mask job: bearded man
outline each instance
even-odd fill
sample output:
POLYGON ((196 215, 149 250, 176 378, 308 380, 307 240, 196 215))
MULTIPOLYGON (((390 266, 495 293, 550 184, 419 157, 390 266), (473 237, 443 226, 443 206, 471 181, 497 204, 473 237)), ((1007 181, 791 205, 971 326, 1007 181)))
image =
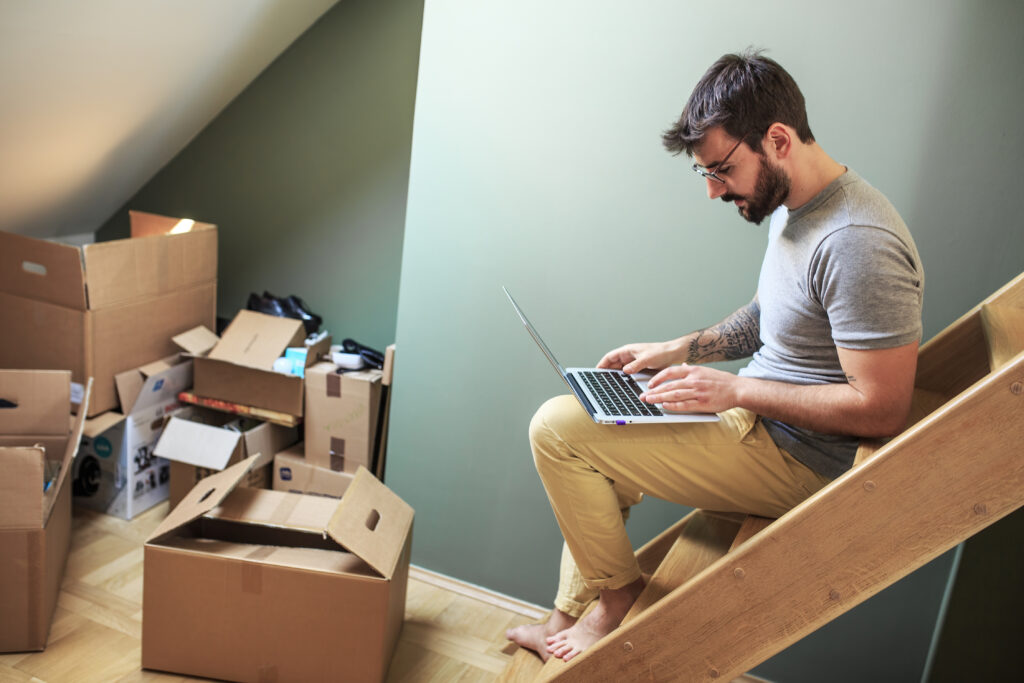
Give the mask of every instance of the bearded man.
POLYGON ((696 508, 779 517, 852 466, 860 438, 892 436, 902 430, 909 415, 920 335, 924 277, 919 255, 907 227, 888 200, 852 170, 833 160, 816 142, 808 123, 803 96, 792 77, 777 63, 757 52, 723 55, 700 79, 677 122, 662 137, 667 150, 692 157, 710 198, 733 203, 743 218, 757 225, 770 216, 768 243, 753 301, 715 325, 663 342, 626 344, 604 355, 597 367, 657 371, 642 399, 670 411, 717 412, 719 422, 614 426, 595 424, 572 396, 553 397, 538 410, 529 427, 534 460, 565 541, 558 593, 548 622, 509 629, 506 637, 547 657, 571 659, 618 626, 645 585, 624 525, 630 507, 646 494, 696 508), (707 362, 751 358, 738 375, 705 366, 707 362), (586 606, 596 598, 595 608, 581 618, 586 606))

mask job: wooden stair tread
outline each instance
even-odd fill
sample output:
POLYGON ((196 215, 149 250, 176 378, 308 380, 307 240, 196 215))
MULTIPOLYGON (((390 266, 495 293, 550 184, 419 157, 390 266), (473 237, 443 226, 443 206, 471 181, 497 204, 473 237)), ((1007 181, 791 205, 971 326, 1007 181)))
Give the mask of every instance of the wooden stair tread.
POLYGON ((625 624, 673 590, 704 570, 728 552, 740 528, 735 521, 698 510, 687 516, 688 523, 684 525, 666 556, 653 574, 648 584, 624 619, 625 624))

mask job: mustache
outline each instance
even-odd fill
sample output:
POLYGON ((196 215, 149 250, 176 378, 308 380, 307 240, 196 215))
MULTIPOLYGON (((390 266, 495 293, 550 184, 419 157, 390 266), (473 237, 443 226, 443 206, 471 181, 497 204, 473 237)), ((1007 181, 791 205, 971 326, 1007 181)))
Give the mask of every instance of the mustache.
POLYGON ((720 198, 722 201, 727 203, 739 199, 744 199, 741 195, 730 193, 728 193, 721 196, 720 198))

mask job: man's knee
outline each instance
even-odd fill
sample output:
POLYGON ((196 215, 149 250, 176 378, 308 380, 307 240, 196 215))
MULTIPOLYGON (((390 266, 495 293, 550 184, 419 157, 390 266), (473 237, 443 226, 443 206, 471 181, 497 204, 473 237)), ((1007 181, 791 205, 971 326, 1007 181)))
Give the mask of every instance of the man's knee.
POLYGON ((531 420, 529 428, 530 441, 536 455, 537 447, 549 445, 554 441, 564 440, 567 429, 579 416, 580 410, 577 401, 570 395, 563 395, 551 398, 540 406, 531 420))

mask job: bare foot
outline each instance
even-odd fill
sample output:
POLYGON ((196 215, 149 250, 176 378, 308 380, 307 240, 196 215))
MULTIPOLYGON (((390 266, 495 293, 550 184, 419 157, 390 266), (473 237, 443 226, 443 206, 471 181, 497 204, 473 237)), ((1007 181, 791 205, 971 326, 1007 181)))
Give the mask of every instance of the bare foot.
POLYGON ((577 622, 577 618, 573 617, 555 608, 545 623, 523 625, 506 630, 505 637, 520 646, 535 651, 545 663, 550 656, 547 647, 547 639, 551 636, 571 627, 577 622))
POLYGON ((641 578, 620 589, 608 589, 600 591, 600 599, 593 609, 572 626, 547 638, 547 652, 567 662, 585 650, 603 637, 617 628, 645 586, 645 579, 641 578))

